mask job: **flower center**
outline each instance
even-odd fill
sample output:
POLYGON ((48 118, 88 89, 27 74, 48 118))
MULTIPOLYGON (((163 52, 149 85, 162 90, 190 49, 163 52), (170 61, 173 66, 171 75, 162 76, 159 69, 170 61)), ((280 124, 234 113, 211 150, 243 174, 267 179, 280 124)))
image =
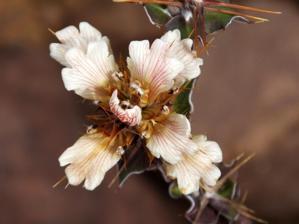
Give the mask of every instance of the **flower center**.
POLYGON ((114 90, 109 102, 110 109, 113 114, 116 115, 121 122, 126 123, 130 126, 134 126, 139 125, 142 119, 142 112, 140 107, 136 105, 135 106, 131 105, 129 101, 120 101, 118 97, 118 91, 116 90, 114 90))

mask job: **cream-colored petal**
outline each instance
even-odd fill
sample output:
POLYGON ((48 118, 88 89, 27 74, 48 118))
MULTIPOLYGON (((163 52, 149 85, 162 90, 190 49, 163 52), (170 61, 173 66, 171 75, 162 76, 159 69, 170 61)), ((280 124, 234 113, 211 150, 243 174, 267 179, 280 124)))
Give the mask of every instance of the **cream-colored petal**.
POLYGON ((85 179, 84 187, 89 190, 95 189, 102 181, 106 172, 112 168, 119 160, 121 156, 118 152, 113 143, 113 140, 102 134, 99 133, 95 134, 91 134, 82 136, 74 145, 70 147, 60 156, 59 161, 61 166, 68 165, 65 171, 70 185, 78 185, 82 183, 85 179))
POLYGON ((179 30, 177 29, 176 29, 172 31, 169 31, 162 36, 161 39, 161 40, 166 42, 167 43, 171 45, 172 44, 175 42, 180 41, 181 39, 181 34, 179 30))
POLYGON ((206 136, 198 135, 200 136, 193 136, 193 140, 204 153, 207 154, 210 159, 213 163, 218 163, 222 162, 223 157, 221 148, 220 147, 218 143, 214 141, 207 141, 207 140, 206 136))
POLYGON ((188 120, 184 115, 176 114, 175 113, 170 115, 168 119, 160 123, 158 123, 154 126, 154 130, 152 135, 147 141, 147 146, 150 151, 154 156, 158 158, 162 157, 166 161, 171 164, 177 163, 181 158, 183 153, 191 153, 196 151, 197 147, 195 143, 190 139, 190 124, 188 120))
POLYGON ((99 31, 94 27, 87 22, 81 22, 79 25, 80 34, 82 38, 86 40, 88 42, 92 42, 97 41, 102 39, 102 35, 100 31, 99 31))
POLYGON ((65 66, 69 66, 65 59, 65 54, 68 49, 68 47, 66 45, 57 43, 51 43, 50 46, 50 56, 54 59, 61 64, 65 66))
POLYGON ((123 109, 120 104, 121 103, 119 99, 118 98, 118 92, 119 91, 115 90, 112 95, 109 103, 111 111, 117 116, 119 120, 130 125, 130 126, 134 126, 139 125, 142 119, 142 112, 140 107, 136 105, 131 108, 127 109, 123 109))
POLYGON ((87 57, 97 66, 98 70, 106 79, 110 79, 113 73, 117 72, 118 71, 118 67, 115 61, 113 54, 110 53, 109 47, 106 41, 104 40, 98 40, 100 41, 90 43, 88 46, 87 53, 87 57))
POLYGON ((217 181, 220 177, 221 176, 221 172, 219 168, 217 166, 213 165, 207 170, 207 172, 201 175, 203 175, 203 180, 206 185, 211 186, 215 186, 217 182, 217 181))
MULTIPOLYGON (((109 77, 112 73, 114 68, 113 69, 112 61, 110 57, 106 57, 100 53, 98 57, 92 55, 92 49, 87 56, 80 50, 76 48, 71 48, 66 54, 66 61, 70 64, 71 68, 66 68, 62 70, 62 75, 65 86, 68 91, 72 90, 84 98, 92 100, 102 100, 108 96, 104 95, 100 95, 105 92, 104 88, 109 82, 109 77)), ((96 46, 96 44, 93 45, 96 46)))
POLYGON ((198 176, 193 175, 189 173, 183 173, 180 175, 178 175, 177 181, 179 188, 182 193, 186 195, 197 191, 199 190, 199 185, 198 176))
POLYGON ((178 85, 182 85, 185 81, 193 79, 199 76, 201 72, 200 67, 202 64, 203 66, 203 61, 201 58, 197 57, 194 51, 192 51, 193 40, 188 38, 183 40, 181 40, 181 35, 179 30, 175 30, 173 31, 168 31, 165 35, 161 37, 161 41, 162 40, 168 44, 169 48, 167 52, 168 57, 174 58, 181 62, 184 66, 184 69, 176 76, 175 80, 178 85))
POLYGON ((72 146, 66 149, 61 155, 58 160, 59 160, 60 166, 65 166, 74 162, 75 161, 79 161, 81 160, 91 153, 98 143, 97 138, 92 136, 86 135, 84 135, 76 141, 76 143, 72 146))
POLYGON ((84 48, 85 44, 85 43, 84 39, 80 36, 80 34, 78 30, 75 26, 69 26, 65 28, 56 32, 56 36, 61 43, 66 45, 70 47, 84 48))
POLYGON ((100 86, 99 87, 95 85, 95 81, 93 79, 88 76, 84 76, 82 75, 77 71, 73 69, 68 68, 64 68, 62 71, 62 77, 65 87, 68 91, 73 91, 78 95, 86 99, 106 101, 108 99, 108 95, 106 91, 100 86))
POLYGON ((170 164, 165 165, 166 172, 167 176, 173 179, 177 179, 177 183, 180 190, 183 194, 189 194, 194 192, 198 190, 199 188, 199 180, 200 178, 197 171, 191 169, 187 166, 183 166, 180 162, 175 165, 168 165, 170 164))
POLYGON ((69 67, 69 64, 66 62, 65 55, 68 50, 72 48, 79 48, 82 52, 86 53, 88 47, 90 43, 97 42, 105 42, 108 49, 110 55, 112 52, 109 40, 106 36, 103 37, 101 33, 95 28, 86 22, 81 22, 79 25, 80 32, 75 26, 69 26, 55 33, 57 37, 61 42, 61 44, 55 43, 50 45, 50 54, 52 58, 53 58, 63 65, 69 67))
MULTIPOLYGON (((210 150, 212 146, 208 144, 203 144, 203 141, 209 142, 203 137, 201 135, 197 140, 199 141, 198 147, 196 152, 192 154, 185 153, 182 158, 179 162, 173 165, 165 164, 165 169, 167 174, 170 178, 177 179, 178 186, 181 191, 185 194, 189 194, 198 190, 200 181, 208 186, 214 186, 221 175, 219 168, 213 164, 214 157, 207 153, 206 152, 210 150)), ((220 147, 214 145, 215 149, 216 148, 220 147)))
POLYGON ((129 50, 130 57, 128 59, 128 66, 130 70, 133 81, 137 79, 138 80, 149 85, 150 93, 150 99, 153 101, 159 93, 166 91, 172 88, 174 83, 173 81, 176 76, 183 70, 183 64, 179 61, 166 55, 167 49, 169 48, 168 44, 161 40, 157 38, 149 49, 149 41, 134 41, 130 43, 129 50))
POLYGON ((114 166, 115 166, 120 159, 120 155, 118 152, 112 153, 108 150, 106 150, 101 153, 94 159, 90 165, 90 168, 88 174, 87 172, 86 178, 84 184, 84 188, 88 190, 93 190, 98 186, 99 186, 102 181, 104 177, 106 172, 112 168, 114 166))
POLYGON ((149 41, 145 40, 143 41, 132 41, 129 46, 129 52, 130 56, 127 60, 128 62, 128 66, 132 74, 131 73, 132 78, 140 80, 144 80, 146 77, 146 75, 144 71, 144 64, 150 52, 149 46, 150 47, 149 41))

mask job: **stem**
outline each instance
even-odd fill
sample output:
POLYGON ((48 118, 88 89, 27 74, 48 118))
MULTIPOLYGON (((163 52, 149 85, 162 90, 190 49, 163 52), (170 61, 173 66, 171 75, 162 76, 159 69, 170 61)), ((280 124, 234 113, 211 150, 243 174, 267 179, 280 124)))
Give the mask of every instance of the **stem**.
POLYGON ((206 1, 205 4, 207 6, 211 5, 212 6, 219 6, 228 7, 233 9, 237 9, 250 11, 257 12, 273 14, 281 14, 281 12, 268 10, 252 7, 246 6, 235 4, 222 2, 212 1, 206 1))
POLYGON ((129 3, 146 4, 152 4, 150 3, 165 5, 169 5, 174 6, 181 7, 184 5, 180 2, 169 0, 113 0, 114 2, 121 3, 129 3))

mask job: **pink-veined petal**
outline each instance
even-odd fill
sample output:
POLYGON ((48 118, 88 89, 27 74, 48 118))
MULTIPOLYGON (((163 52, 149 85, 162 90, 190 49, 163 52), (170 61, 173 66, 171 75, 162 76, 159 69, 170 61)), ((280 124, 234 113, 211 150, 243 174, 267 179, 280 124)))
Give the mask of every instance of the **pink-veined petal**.
POLYGON ((207 154, 210 159, 213 163, 218 163, 222 162, 223 158, 222 151, 218 143, 214 141, 208 141, 206 136, 202 135, 196 135, 198 136, 193 136, 193 140, 201 150, 203 153, 207 154))
POLYGON ((87 55, 83 53, 80 49, 74 48, 70 49, 66 54, 66 59, 67 63, 72 67, 70 68, 64 68, 62 71, 62 75, 63 79, 66 89, 70 91, 73 90, 77 94, 87 99, 94 100, 102 100, 107 98, 107 95, 105 93, 104 88, 109 82, 111 75, 117 70, 117 66, 115 64, 113 56, 109 55, 107 46, 106 46, 105 42, 101 41, 103 42, 91 43, 88 49, 87 55))
POLYGON ((88 46, 87 53, 87 57, 96 65, 99 72, 108 79, 110 79, 113 73, 118 71, 118 67, 115 61, 113 54, 110 53, 109 47, 106 41, 104 40, 98 40, 100 41, 90 43, 88 46))
POLYGON ((181 160, 183 153, 190 153, 194 152, 197 148, 196 144, 190 139, 190 134, 191 130, 189 120, 183 115, 173 113, 166 120, 160 123, 155 124, 153 133, 151 137, 147 141, 147 146, 150 151, 154 156, 158 158, 162 157, 165 161, 171 164, 175 164, 181 160))
POLYGON ((129 67, 133 81, 137 79, 142 83, 144 83, 149 86, 150 92, 150 100, 152 101, 161 93, 167 91, 172 88, 174 83, 174 79, 183 69, 183 64, 179 61, 173 58, 168 57, 166 54, 169 47, 167 43, 157 38, 149 49, 149 41, 133 41, 130 43, 129 50, 130 57, 127 59, 129 67))
POLYGON ((202 59, 196 56, 196 52, 192 51, 193 40, 188 38, 186 39, 181 40, 181 35, 179 30, 175 30, 173 31, 169 31, 161 37, 161 40, 165 41, 169 46, 169 50, 168 48, 167 53, 168 57, 174 58, 181 62, 184 66, 184 68, 175 78, 177 85, 181 85, 182 84, 186 81, 191 80, 199 76, 201 72, 200 67, 200 66, 204 64, 202 59))
POLYGON ((172 178, 177 180, 178 186, 181 191, 185 194, 189 194, 198 191, 200 181, 201 181, 208 186, 214 186, 221 175, 219 168, 212 163, 216 162, 214 161, 221 162, 223 157, 215 154, 219 154, 220 148, 217 143, 209 144, 212 143, 201 136, 196 139, 195 142, 197 146, 197 152, 190 154, 185 153, 182 158, 179 162, 173 165, 166 164, 165 167, 167 175, 172 178))
POLYGON ((102 36, 101 32, 88 23, 86 22, 81 22, 79 25, 79 30, 74 26, 69 26, 63 29, 56 32, 55 34, 57 38, 61 43, 54 43, 50 44, 50 56, 63 65, 69 67, 70 65, 66 62, 65 55, 68 50, 72 48, 76 48, 81 50, 82 52, 86 53, 88 49, 89 44, 95 42, 103 41, 106 43, 109 53, 112 54, 112 52, 109 40, 106 36, 102 36))
POLYGON ((130 126, 134 126, 139 125, 142 119, 142 112, 140 107, 136 105, 131 108, 127 109, 123 109, 120 104, 121 103, 119 99, 118 98, 118 92, 119 91, 115 90, 112 95, 109 103, 111 111, 117 116, 120 121, 129 124, 130 126))
POLYGON ((118 151, 114 148, 113 144, 110 144, 111 140, 107 137, 98 133, 96 134, 84 135, 72 146, 67 149, 59 158, 60 165, 63 166, 68 165, 65 171, 70 185, 80 185, 85 179, 84 187, 89 190, 95 189, 102 181, 106 172, 112 168, 119 160, 121 156, 118 151))

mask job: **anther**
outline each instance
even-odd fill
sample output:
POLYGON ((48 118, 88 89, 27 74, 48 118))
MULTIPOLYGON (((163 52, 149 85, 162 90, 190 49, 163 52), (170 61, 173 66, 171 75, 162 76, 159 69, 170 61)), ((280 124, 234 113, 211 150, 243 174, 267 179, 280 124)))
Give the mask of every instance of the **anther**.
POLYGON ((89 134, 95 134, 97 132, 96 125, 91 125, 87 127, 86 133, 89 134))
POLYGON ((119 146, 116 151, 117 154, 119 155, 123 155, 125 151, 124 150, 122 146, 119 146))
POLYGON ((141 96, 144 94, 144 90, 141 88, 141 84, 137 81, 136 81, 132 83, 131 82, 130 87, 134 90, 135 90, 138 95, 141 96))
POLYGON ((116 81, 118 81, 122 79, 123 78, 123 74, 120 72, 114 72, 112 75, 113 79, 116 81))
POLYGON ((165 114, 169 114, 170 111, 168 106, 164 105, 162 108, 162 113, 165 114))

